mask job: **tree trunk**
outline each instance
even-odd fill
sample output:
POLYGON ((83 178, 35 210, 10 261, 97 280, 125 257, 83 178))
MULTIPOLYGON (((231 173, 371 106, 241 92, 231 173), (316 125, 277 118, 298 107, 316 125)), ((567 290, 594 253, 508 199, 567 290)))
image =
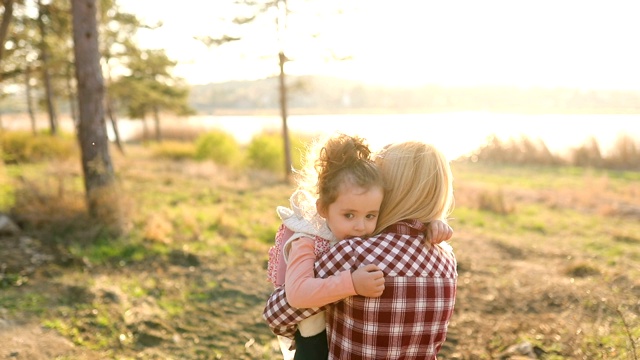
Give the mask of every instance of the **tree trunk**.
MULTIPOLYGON (((117 147, 121 154, 125 154, 124 148, 121 141, 118 124, 113 111, 113 102, 112 98, 107 90, 105 94, 105 103, 107 115, 110 121, 114 133, 115 141, 117 147)), ((110 84, 112 83, 111 69, 109 65, 109 61, 107 59, 107 79, 108 83, 106 87, 108 89, 110 84)))
POLYGON ((122 144, 117 121, 113 113, 112 102, 109 96, 107 94, 106 105, 106 110, 111 124, 114 132, 115 142, 117 147, 121 154, 125 154, 124 148, 122 144))
POLYGON ((160 125, 160 120, 158 107, 154 105, 153 110, 154 119, 155 131, 155 137, 157 142, 161 142, 162 140, 160 125))
POLYGON ((100 62, 96 14, 96 0, 72 0, 74 51, 75 56, 78 102, 79 106, 79 127, 78 136, 80 145, 86 195, 89 214, 96 219, 107 225, 114 225, 111 221, 119 219, 118 206, 119 202, 115 190, 115 178, 109 151, 105 120, 103 99, 104 95, 104 82, 100 62))
POLYGON ((49 116, 51 135, 57 135, 57 117, 53 100, 53 94, 49 69, 48 58, 48 50, 46 40, 46 29, 43 18, 43 6, 40 0, 38 0, 38 24, 41 34, 40 49, 40 53, 42 65, 43 77, 43 81, 45 88, 46 103, 49 116))
POLYGON ((146 119, 146 115, 143 115, 141 121, 142 121, 143 129, 143 143, 147 141, 148 139, 148 132, 149 132, 147 123, 146 119))
MULTIPOLYGON (((13 8, 14 0, 3 0, 2 2, 4 6, 4 12, 2 17, 2 21, 0 24, 0 61, 2 60, 4 53, 5 42, 7 37, 8 32, 10 23, 13 17, 13 8)), ((2 81, 1 77, 0 81, 2 81)))
POLYGON ((283 126, 283 137, 285 160, 285 180, 290 181, 292 173, 292 164, 290 146, 290 142, 287 123, 287 98, 284 65, 286 63, 287 59, 283 52, 279 52, 279 65, 280 69, 279 82, 280 104, 281 115, 283 126))
POLYGON ((31 80, 31 64, 27 61, 25 68, 25 90, 27 106, 28 113, 31 123, 31 127, 33 135, 37 135, 37 128, 35 115, 33 109, 32 90, 31 83, 30 78, 31 80))
POLYGON ((77 132, 78 126, 79 121, 77 115, 77 103, 74 91, 72 84, 72 76, 71 71, 73 66, 70 62, 67 67, 66 80, 67 89, 68 93, 68 99, 71 118, 77 132))

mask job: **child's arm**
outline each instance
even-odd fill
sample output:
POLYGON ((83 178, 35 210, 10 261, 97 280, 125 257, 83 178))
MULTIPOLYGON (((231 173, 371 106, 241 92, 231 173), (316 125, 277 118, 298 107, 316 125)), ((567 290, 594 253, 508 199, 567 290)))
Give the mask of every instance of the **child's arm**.
POLYGON ((314 264, 316 259, 314 252, 314 240, 303 237, 293 242, 288 256, 289 260, 285 277, 285 290, 287 300, 291 306, 298 308, 309 308, 323 306, 353 295, 372 296, 380 296, 384 288, 384 278, 382 272, 374 265, 368 265, 357 270, 352 274, 350 270, 345 270, 334 276, 324 279, 314 277, 314 264))
MULTIPOLYGON (((275 257, 275 271, 274 286, 279 287, 285 283, 285 277, 287 265, 283 250, 284 245, 287 239, 289 239, 294 233, 291 229, 283 224, 276 234, 276 243, 274 246, 274 251, 278 253, 271 254, 271 249, 269 255, 275 257)), ((270 258, 270 262, 272 261, 270 258)))
POLYGON ((428 241, 432 244, 438 244, 451 238, 453 234, 453 230, 448 224, 441 220, 434 220, 427 224, 427 229, 425 234, 428 241))

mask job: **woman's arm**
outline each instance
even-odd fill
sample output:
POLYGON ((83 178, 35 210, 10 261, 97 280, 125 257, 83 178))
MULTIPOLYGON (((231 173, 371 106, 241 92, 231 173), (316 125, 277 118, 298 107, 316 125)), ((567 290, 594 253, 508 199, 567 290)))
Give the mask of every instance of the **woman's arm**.
POLYGON ((309 317, 325 309, 323 308, 300 309, 290 306, 286 299, 285 290, 284 285, 274 290, 268 299, 263 312, 263 317, 272 332, 276 335, 284 336, 288 338, 293 339, 297 328, 297 324, 309 317))

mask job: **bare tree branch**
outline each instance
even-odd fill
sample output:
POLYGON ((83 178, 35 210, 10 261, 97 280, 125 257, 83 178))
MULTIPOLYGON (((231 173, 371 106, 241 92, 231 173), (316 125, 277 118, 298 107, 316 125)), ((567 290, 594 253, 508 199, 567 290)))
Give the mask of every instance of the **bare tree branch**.
POLYGON ((195 39, 202 42, 203 44, 209 48, 213 46, 219 46, 229 42, 236 41, 240 40, 242 38, 237 37, 233 37, 226 35, 225 35, 220 38, 214 38, 210 36, 194 36, 194 40, 195 39))

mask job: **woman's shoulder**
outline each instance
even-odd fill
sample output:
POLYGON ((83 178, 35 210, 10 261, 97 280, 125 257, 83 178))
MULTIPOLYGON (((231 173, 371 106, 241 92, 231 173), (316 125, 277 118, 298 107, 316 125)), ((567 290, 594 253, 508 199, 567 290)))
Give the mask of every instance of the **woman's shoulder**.
POLYGON ((384 232, 368 237, 354 238, 343 240, 349 242, 349 246, 361 252, 364 251, 369 251, 374 248, 380 249, 389 248, 389 249, 396 248, 400 248, 414 245, 415 244, 421 244, 424 240, 424 235, 410 235, 391 232, 384 232))

